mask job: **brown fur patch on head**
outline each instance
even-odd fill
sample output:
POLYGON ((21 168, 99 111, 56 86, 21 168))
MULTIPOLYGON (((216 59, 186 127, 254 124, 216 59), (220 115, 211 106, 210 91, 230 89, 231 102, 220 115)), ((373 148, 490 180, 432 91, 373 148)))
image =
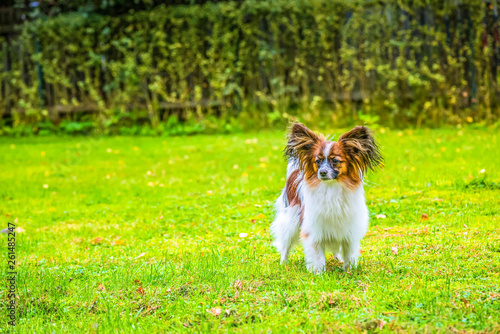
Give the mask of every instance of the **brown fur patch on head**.
POLYGON ((358 126, 350 131, 340 136, 338 143, 341 153, 347 162, 346 167, 347 169, 342 179, 338 181, 342 181, 352 189, 361 182, 360 171, 363 176, 369 170, 375 171, 383 165, 383 158, 377 145, 369 129, 363 126, 358 126))
POLYGON ((304 174, 306 181, 316 178, 319 184, 319 181, 316 177, 315 155, 324 148, 325 138, 321 135, 319 135, 310 130, 304 125, 300 123, 293 123, 288 136, 288 142, 284 152, 285 156, 289 158, 294 158, 298 160, 299 168, 304 174))

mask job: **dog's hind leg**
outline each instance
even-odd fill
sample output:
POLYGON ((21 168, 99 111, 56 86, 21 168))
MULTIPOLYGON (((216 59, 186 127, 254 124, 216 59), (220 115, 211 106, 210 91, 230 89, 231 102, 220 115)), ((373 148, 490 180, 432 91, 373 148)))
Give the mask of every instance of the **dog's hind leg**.
POLYGON ((280 205, 279 202, 283 200, 282 198, 283 194, 278 198, 276 218, 271 226, 271 232, 274 238, 274 242, 273 244, 281 254, 281 262, 286 264, 290 252, 298 241, 299 239, 300 222, 299 211, 300 210, 299 206, 289 207, 291 206, 280 205))

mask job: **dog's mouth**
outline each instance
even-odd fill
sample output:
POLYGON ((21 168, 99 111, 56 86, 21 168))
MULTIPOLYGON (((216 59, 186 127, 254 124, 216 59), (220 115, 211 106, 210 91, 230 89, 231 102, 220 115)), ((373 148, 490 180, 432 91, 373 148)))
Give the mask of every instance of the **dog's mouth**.
POLYGON ((322 181, 327 181, 325 182, 332 181, 333 181, 337 179, 339 177, 337 176, 333 177, 323 176, 325 177, 321 176, 318 178, 322 181))

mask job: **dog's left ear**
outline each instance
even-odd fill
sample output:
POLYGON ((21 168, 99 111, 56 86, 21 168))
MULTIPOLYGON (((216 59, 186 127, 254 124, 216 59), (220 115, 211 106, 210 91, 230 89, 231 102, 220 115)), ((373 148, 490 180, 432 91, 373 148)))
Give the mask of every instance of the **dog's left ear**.
POLYGON ((374 171, 383 166, 383 162, 384 160, 376 143, 369 129, 363 126, 356 126, 354 129, 340 136, 338 142, 346 157, 354 166, 364 174, 370 169, 374 171))

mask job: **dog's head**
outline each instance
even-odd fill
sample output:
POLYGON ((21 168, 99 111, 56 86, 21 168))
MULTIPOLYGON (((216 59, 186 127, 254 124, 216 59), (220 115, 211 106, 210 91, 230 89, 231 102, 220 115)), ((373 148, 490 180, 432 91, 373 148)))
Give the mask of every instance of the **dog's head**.
POLYGON ((314 133, 301 123, 292 124, 288 138, 288 143, 285 149, 285 155, 297 159, 300 168, 304 173, 304 177, 307 183, 311 186, 315 186, 322 182, 341 182, 351 189, 355 188, 361 183, 363 175, 370 169, 374 170, 382 165, 383 159, 376 143, 368 128, 362 126, 358 126, 346 133, 340 136, 337 142, 327 140, 324 136, 314 133))

